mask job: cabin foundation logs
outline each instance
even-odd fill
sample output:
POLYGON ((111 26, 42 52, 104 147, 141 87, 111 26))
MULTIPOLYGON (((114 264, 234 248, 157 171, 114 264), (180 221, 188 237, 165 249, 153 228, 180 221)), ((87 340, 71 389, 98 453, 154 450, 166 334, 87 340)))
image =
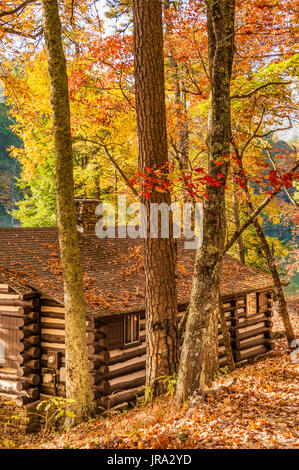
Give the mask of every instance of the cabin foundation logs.
POLYGON ((23 295, 11 290, 8 286, 0 284, 0 339, 3 345, 3 356, 0 365, 0 394, 8 399, 13 399, 18 406, 26 405, 39 399, 40 394, 39 389, 41 368, 40 359, 41 352, 40 345, 40 307, 39 296, 35 293, 23 295))
MULTIPOLYGON (((38 400, 46 400, 53 396, 65 397, 65 329, 64 308, 62 304, 52 299, 35 294, 23 296, 2 286, 0 290, 0 340, 5 339, 7 352, 4 363, 0 364, 0 394, 8 401, 12 400, 19 406, 28 406, 38 400)), ((124 337, 123 315, 87 317, 86 324, 90 377, 94 401, 98 412, 103 414, 112 409, 122 409, 137 398, 144 396, 146 356, 145 316, 144 310, 140 315, 140 341, 131 345, 124 346, 124 337)), ((223 307, 230 336, 234 360, 238 363, 255 357, 272 349, 272 292, 261 292, 254 294, 223 298, 223 307)), ((219 324, 219 366, 226 367, 226 356, 220 323, 219 324)), ((180 305, 179 310, 181 316, 187 306, 180 305)))

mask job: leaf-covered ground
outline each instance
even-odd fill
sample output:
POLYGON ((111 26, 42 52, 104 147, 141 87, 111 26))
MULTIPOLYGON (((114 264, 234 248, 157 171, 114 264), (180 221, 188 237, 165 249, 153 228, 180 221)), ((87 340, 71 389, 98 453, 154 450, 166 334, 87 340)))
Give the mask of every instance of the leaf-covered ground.
MULTIPOLYGON (((237 370, 231 374, 219 376, 218 381, 224 383, 236 376, 236 381, 228 391, 221 392, 218 397, 212 397, 199 405, 194 413, 188 419, 184 419, 187 408, 187 403, 181 411, 175 408, 173 397, 169 396, 163 397, 150 404, 140 404, 134 409, 83 424, 67 432, 24 436, 19 434, 3 435, 0 439, 0 447, 35 448, 171 448, 299 448, 299 385, 298 376, 299 366, 291 362, 285 338, 278 338, 275 342, 275 349, 269 354, 237 370)), ((292 314, 293 323, 298 322, 296 313, 293 309, 292 314)))

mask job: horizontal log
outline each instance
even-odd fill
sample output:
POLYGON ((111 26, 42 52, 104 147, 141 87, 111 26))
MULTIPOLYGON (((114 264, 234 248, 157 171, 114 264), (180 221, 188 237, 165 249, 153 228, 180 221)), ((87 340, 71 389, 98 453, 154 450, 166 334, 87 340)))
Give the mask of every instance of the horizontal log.
POLYGON ((96 373, 92 374, 90 374, 90 382, 92 386, 100 384, 103 380, 104 377, 105 379, 108 375, 109 371, 109 367, 107 366, 101 366, 97 371, 96 373))
POLYGON ((34 322, 38 320, 39 318, 39 312, 35 311, 37 310, 33 310, 29 312, 28 313, 26 316, 27 321, 29 319, 33 321, 31 322, 34 322))
POLYGON ((227 364, 227 359, 225 355, 224 357, 220 358, 219 361, 219 367, 221 368, 226 366, 227 364))
POLYGON ((92 390, 92 394, 93 400, 97 400, 99 398, 104 395, 108 395, 110 392, 110 387, 109 382, 105 381, 102 381, 99 385, 93 386, 92 390))
POLYGON ((38 335, 32 335, 30 336, 29 336, 24 339, 24 343, 25 347, 30 347, 32 345, 38 345, 40 341, 40 339, 38 335))
POLYGON ((138 357, 144 355, 146 351, 146 346, 144 342, 140 345, 126 350, 118 350, 110 351, 111 356, 110 361, 110 365, 122 362, 124 362, 135 357, 138 357))
POLYGON ((4 370, 0 369, 0 381, 15 382, 18 380, 18 377, 15 372, 15 374, 8 374, 2 371, 4 370))
POLYGON ((59 313, 47 312, 43 311, 42 313, 41 311, 41 318, 46 320, 55 319, 64 320, 65 318, 65 317, 64 313, 59 313))
POLYGON ((19 392, 31 389, 31 388, 35 386, 34 385, 28 382, 20 382, 16 383, 16 390, 19 392))
MULTIPOLYGON (((32 360, 31 360, 24 362, 24 366, 22 367, 34 370, 36 370, 40 368, 40 361, 38 359, 34 359, 32 360)), ((22 364, 23 364, 23 356, 22 358, 22 362, 19 363, 22 364)))
POLYGON ((19 295, 15 295, 8 297, 4 298, 3 294, 0 294, 0 305, 2 306, 23 307, 29 307, 32 309, 37 308, 39 303, 37 299, 27 300, 28 301, 21 300, 20 296, 19 295))
POLYGON ((43 319, 41 322, 41 328, 44 329, 55 329, 60 331, 64 331, 65 329, 65 324, 64 320, 63 323, 59 323, 58 319, 50 319, 54 321, 52 322, 44 321, 49 319, 43 319))
POLYGON ((65 353, 65 343, 60 341, 59 343, 55 342, 43 341, 41 341, 40 345, 42 353, 43 352, 48 352, 49 350, 58 352, 65 353))
POLYGON ((38 389, 31 389, 26 392, 26 395, 18 396, 16 400, 16 404, 19 406, 22 406, 26 404, 30 403, 39 399, 40 394, 38 389))
POLYGON ((235 352, 235 357, 237 361, 241 361, 263 354, 267 352, 269 348, 265 345, 261 345, 254 347, 241 351, 239 351, 235 352))
POLYGON ((40 358, 41 352, 40 348, 32 346, 25 350, 26 351, 22 354, 23 358, 23 362, 25 362, 28 360, 40 358))
POLYGON ((105 333, 99 332, 88 332, 86 336, 88 345, 89 344, 92 344, 98 342, 98 341, 106 338, 106 337, 105 333))
POLYGON ((65 313, 65 309, 63 306, 59 307, 55 306, 51 306, 45 305, 43 301, 42 300, 41 306, 41 310, 42 314, 45 313, 59 313, 63 314, 65 313))
POLYGON ((103 351, 104 347, 98 344, 89 344, 87 347, 88 354, 91 355, 95 355, 101 353, 103 351))
POLYGON ((32 335, 32 333, 39 333, 39 331, 40 329, 38 324, 36 323, 35 323, 26 324, 26 326, 24 322, 24 326, 23 330, 26 337, 27 333, 28 335, 32 335))
POLYGON ((242 332, 240 332, 237 330, 235 334, 237 340, 241 340, 252 337, 252 338, 256 336, 269 331, 268 327, 262 326, 258 328, 257 328, 242 332))
POLYGON ((18 367, 17 371, 16 372, 18 377, 26 377, 26 380, 28 376, 37 375, 38 378, 40 376, 36 374, 32 374, 32 369, 28 367, 18 367))
POLYGON ((22 302, 21 296, 18 294, 1 294, 0 292, 0 304, 3 305, 12 305, 11 302, 22 302), (5 303, 8 302, 10 303, 5 303))
POLYGON ((100 409, 102 410, 101 414, 103 415, 101 416, 108 416, 112 413, 118 411, 123 411, 127 409, 129 405, 128 402, 124 402, 111 408, 108 409, 110 410, 106 410, 101 407, 99 407, 96 409, 96 413, 100 413, 100 409))
POLYGON ((63 305, 57 301, 53 299, 42 297, 40 300, 42 306, 45 307, 51 306, 63 308, 63 305))
POLYGON ((108 364, 110 359, 110 355, 108 351, 104 351, 89 359, 89 369, 92 370, 100 368, 103 365, 108 364))
POLYGON ((0 381, 0 394, 2 395, 3 393, 12 395, 16 396, 20 393, 16 390, 16 383, 14 382, 10 382, 0 381))
POLYGON ((257 337, 250 339, 252 338, 245 339, 241 341, 237 344, 237 349, 240 350, 248 349, 249 348, 263 344, 266 345, 268 341, 267 338, 265 338, 264 334, 263 334, 256 336, 257 337))
MULTIPOLYGON (((53 385, 49 385, 43 384, 41 386, 40 384, 40 389, 41 393, 46 395, 49 396, 53 396, 54 394, 54 389, 53 385)), ((66 397, 66 393, 64 389, 64 387, 58 386, 56 389, 56 396, 62 397, 64 398, 66 397)))
POLYGON ((145 370, 146 364, 146 355, 144 355, 137 358, 133 358, 125 362, 116 364, 108 367, 109 371, 108 372, 108 378, 111 379, 122 376, 141 370, 145 370))
POLYGON ((237 330, 238 329, 243 328, 249 326, 262 322, 269 321, 267 317, 263 314, 259 314, 249 319, 248 320, 245 316, 245 319, 241 321, 238 319, 235 326, 237 330))
POLYGON ((145 373, 145 369, 140 371, 129 374, 126 376, 119 377, 115 379, 109 381, 110 390, 106 393, 108 394, 122 390, 127 390, 133 388, 134 388, 145 385, 146 376, 145 373))
POLYGON ((4 283, 0 284, 0 292, 2 293, 6 293, 13 292, 13 291, 8 284, 2 284, 4 283))
POLYGON ((54 343, 65 346, 65 336, 63 335, 58 335, 42 333, 41 336, 41 342, 44 343, 54 343))
POLYGON ((30 374, 25 377, 25 381, 30 384, 36 386, 40 383, 41 378, 40 375, 36 374, 30 374))
POLYGON ((143 395, 144 395, 144 388, 138 388, 140 387, 121 392, 108 396, 100 398, 98 402, 99 405, 109 409, 115 406, 125 402, 130 402, 143 395))
POLYGON ((0 313, 3 314, 8 314, 11 316, 16 317, 25 315, 29 315, 32 310, 32 307, 23 307, 4 305, 0 305, 0 313))

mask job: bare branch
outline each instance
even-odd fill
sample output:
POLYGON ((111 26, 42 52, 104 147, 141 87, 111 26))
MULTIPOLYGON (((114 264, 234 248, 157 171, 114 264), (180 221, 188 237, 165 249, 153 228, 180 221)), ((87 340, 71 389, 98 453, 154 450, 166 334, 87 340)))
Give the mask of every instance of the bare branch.
POLYGON ((287 116, 287 118, 289 122, 289 126, 280 128, 273 129, 263 134, 256 134, 255 137, 258 138, 263 138, 268 136, 273 133, 280 131, 288 130, 289 129, 293 127, 292 122, 289 116, 287 116))
POLYGON ((268 87, 274 85, 276 86, 281 85, 287 85, 293 83, 290 81, 286 82, 269 82, 265 84, 261 85, 253 90, 249 92, 242 95, 240 94, 236 94, 231 96, 231 99, 242 99, 249 98, 260 90, 268 87))
POLYGON ((23 2, 18 6, 13 9, 0 12, 0 18, 7 16, 13 15, 23 10, 25 7, 29 5, 29 4, 36 3, 37 0, 27 0, 23 2))
POLYGON ((252 134, 248 139, 244 145, 240 153, 241 157, 242 157, 245 151, 249 145, 252 140, 257 137, 257 133, 259 129, 262 124, 264 116, 265 110, 266 109, 263 109, 261 115, 261 117, 257 125, 255 130, 252 134))
MULTIPOLYGON (((259 214, 268 204, 280 191, 282 188, 282 186, 279 186, 278 188, 266 197, 259 207, 255 209, 255 210, 250 216, 248 220, 243 224, 239 230, 236 230, 230 241, 227 243, 224 249, 224 253, 226 253, 232 246, 238 238, 243 232, 253 221, 259 214)), ((289 173, 294 173, 297 169, 299 166, 299 161, 297 161, 295 165, 292 168, 289 173)))

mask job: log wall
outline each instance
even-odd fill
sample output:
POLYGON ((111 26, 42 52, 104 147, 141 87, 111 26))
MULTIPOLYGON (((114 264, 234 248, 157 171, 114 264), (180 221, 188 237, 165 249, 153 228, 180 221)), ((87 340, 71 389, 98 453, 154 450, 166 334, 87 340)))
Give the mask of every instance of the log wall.
MULTIPOLYGON (((30 404, 42 396, 65 396, 65 331, 64 306, 52 299, 34 294, 25 298, 13 291, 8 286, 0 285, 0 341, 3 337, 9 345, 9 353, 6 357, 6 364, 0 364, 0 395, 14 398, 18 405, 30 404), (54 357, 54 364, 49 360, 54 357)), ((88 317, 86 323, 90 377, 94 399, 98 412, 123 406, 144 394, 146 357, 145 313, 140 311, 140 342, 128 347, 123 347, 123 316, 99 317, 88 317)), ((234 358, 237 363, 264 353, 272 348, 271 318, 272 314, 272 292, 257 293, 256 304, 247 305, 248 299, 246 295, 223 299, 223 307, 230 336, 234 358)), ((220 322, 219 324, 219 365, 223 368, 226 364, 226 357, 220 322)))
MULTIPOLYGON (((144 312, 141 316, 140 329, 140 344, 127 349, 106 347, 109 353, 109 357, 100 371, 102 375, 96 379, 101 385, 100 393, 96 397, 96 402, 99 411, 125 406, 129 402, 144 394, 146 356, 145 317, 144 312)), ((249 309, 247 295, 223 299, 223 307, 230 336, 234 359, 236 363, 255 357, 273 348, 272 339, 273 335, 271 330, 272 326, 271 318, 272 317, 272 292, 256 293, 256 307, 249 309)), ((218 328, 219 339, 218 346, 220 368, 227 364, 226 355, 220 322, 218 328)), ((102 333, 105 334, 105 328, 102 327, 102 333)), ((185 312, 179 312, 181 316, 185 312)))
POLYGON ((8 399, 11 398, 20 406, 34 401, 39 398, 39 388, 41 367, 40 362, 40 333, 39 322, 40 318, 39 301, 39 297, 36 293, 22 295, 12 290, 8 285, 0 284, 0 339, 4 345, 4 359, 0 365, 0 394, 8 399))

